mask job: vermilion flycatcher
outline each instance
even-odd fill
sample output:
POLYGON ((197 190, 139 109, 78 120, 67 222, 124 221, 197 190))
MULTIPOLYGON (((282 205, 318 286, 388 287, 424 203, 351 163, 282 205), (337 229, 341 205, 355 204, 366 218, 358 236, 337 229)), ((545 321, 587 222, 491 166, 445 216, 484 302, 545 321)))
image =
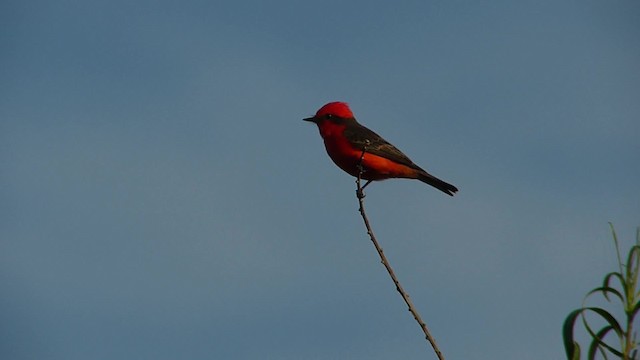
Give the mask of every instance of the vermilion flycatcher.
POLYGON ((365 186, 375 180, 383 180, 391 178, 400 178, 417 179, 430 185, 451 196, 458 191, 456 187, 439 179, 428 173, 410 160, 404 153, 375 133, 357 122, 348 105, 343 102, 331 102, 320 108, 314 116, 303 120, 316 123, 328 154, 336 165, 351 175, 357 177, 362 166, 362 179, 368 180, 365 186))

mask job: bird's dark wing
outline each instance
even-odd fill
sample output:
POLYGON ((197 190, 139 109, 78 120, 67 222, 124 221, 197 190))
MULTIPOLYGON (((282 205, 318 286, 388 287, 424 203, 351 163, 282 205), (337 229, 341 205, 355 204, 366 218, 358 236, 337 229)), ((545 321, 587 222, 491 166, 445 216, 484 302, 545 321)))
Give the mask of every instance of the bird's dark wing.
POLYGON ((386 158, 392 161, 420 170, 423 170, 410 160, 407 156, 394 146, 385 140, 380 136, 371 130, 354 121, 347 122, 343 135, 351 142, 353 146, 361 150, 365 149, 366 152, 382 157, 386 158))

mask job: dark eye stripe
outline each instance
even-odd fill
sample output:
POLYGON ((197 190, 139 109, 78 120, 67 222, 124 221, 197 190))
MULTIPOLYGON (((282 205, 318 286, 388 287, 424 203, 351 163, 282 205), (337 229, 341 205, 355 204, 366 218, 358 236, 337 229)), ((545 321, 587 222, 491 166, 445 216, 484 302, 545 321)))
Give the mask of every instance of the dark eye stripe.
POLYGON ((338 124, 344 124, 346 121, 346 119, 336 115, 332 114, 327 114, 326 116, 325 114, 325 119, 333 123, 338 124))

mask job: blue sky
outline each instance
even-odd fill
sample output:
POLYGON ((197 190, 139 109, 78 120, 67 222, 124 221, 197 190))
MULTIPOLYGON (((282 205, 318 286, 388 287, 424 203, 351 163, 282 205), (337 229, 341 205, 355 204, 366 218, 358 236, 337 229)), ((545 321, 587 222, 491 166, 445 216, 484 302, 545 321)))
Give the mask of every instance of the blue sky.
POLYGON ((393 143, 433 174, 461 188, 453 199, 417 181, 399 180, 373 184, 368 189, 367 210, 384 250, 447 358, 500 359, 563 359, 560 330, 564 318, 616 263, 607 221, 613 222, 626 249, 640 223, 640 41, 640 4, 636 1, 410 1, 406 2, 186 1, 8 1, 0 5, 0 313, 0 352, 8 359, 354 359, 435 358, 378 260, 359 217, 353 179, 336 168, 327 157, 315 126, 301 121, 328 101, 348 101, 358 119, 393 143))

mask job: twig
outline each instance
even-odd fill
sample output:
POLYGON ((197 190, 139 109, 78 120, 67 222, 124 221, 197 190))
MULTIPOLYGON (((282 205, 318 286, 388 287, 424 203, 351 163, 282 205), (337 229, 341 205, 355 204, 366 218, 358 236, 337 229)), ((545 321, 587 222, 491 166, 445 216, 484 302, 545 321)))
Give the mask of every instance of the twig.
MULTIPOLYGON (((366 145, 360 157, 358 165, 359 173, 356 181, 357 187, 356 193, 359 204, 359 211, 362 217, 367 230, 367 232, 379 255, 382 263, 385 267, 396 287, 414 318, 421 328, 427 340, 430 344, 435 352, 439 360, 444 360, 444 357, 438 347, 435 340, 431 335, 425 323, 420 316, 417 310, 413 304, 407 292, 404 290, 396 276, 376 238, 364 209, 364 199, 365 195, 363 191, 364 187, 361 186, 361 181, 364 170, 362 163, 366 149, 366 145)), ((368 185, 370 181, 364 185, 368 185)))

